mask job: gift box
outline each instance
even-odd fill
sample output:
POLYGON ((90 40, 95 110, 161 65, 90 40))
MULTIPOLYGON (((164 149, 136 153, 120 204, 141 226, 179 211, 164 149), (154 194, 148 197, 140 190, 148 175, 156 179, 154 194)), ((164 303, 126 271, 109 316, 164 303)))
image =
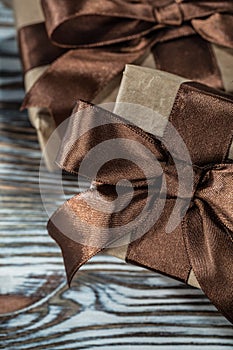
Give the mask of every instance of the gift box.
POLYGON ((61 247, 63 255, 69 284, 78 269, 94 255, 103 251, 122 258, 127 262, 153 270, 201 288, 217 308, 232 322, 233 318, 233 279, 232 275, 233 257, 233 208, 232 204, 233 174, 233 148, 232 144, 233 124, 233 100, 232 96, 196 82, 190 81, 162 71, 130 65, 125 70, 116 103, 115 113, 83 101, 79 102, 71 119, 57 159, 59 166, 63 169, 74 174, 81 174, 92 181, 92 188, 68 200, 51 218, 48 224, 49 233, 61 247))
POLYGON ((156 68, 207 84, 216 88, 232 91, 233 51, 233 6, 232 1, 192 1, 154 0, 142 1, 103 0, 99 1, 83 0, 78 2, 61 0, 13 0, 25 77, 25 85, 27 93, 23 106, 29 108, 30 119, 37 130, 41 147, 45 152, 45 159, 49 169, 54 169, 54 151, 44 147, 51 134, 61 122, 69 116, 77 99, 83 99, 97 103, 107 101, 115 101, 121 77, 125 64, 137 64, 152 68, 156 68))
MULTIPOLYGON (((37 131, 39 141, 48 170, 52 171, 56 170, 54 150, 46 146, 49 139, 57 127, 65 118, 69 117, 77 98, 85 98, 97 103, 102 102, 115 101, 118 91, 121 78, 121 75, 116 74, 110 82, 108 81, 107 86, 96 93, 89 92, 87 87, 82 83, 85 73, 76 78, 70 76, 74 72, 69 72, 69 68, 64 65, 63 67, 64 73, 57 73, 60 75, 58 84, 55 88, 56 91, 52 91, 54 82, 46 82, 46 90, 45 96, 52 100, 55 98, 54 102, 61 98, 62 111, 56 112, 47 103, 43 97, 43 102, 38 100, 35 104, 32 101, 33 107, 28 107, 30 121, 37 131), (71 87, 69 93, 68 102, 66 91, 61 91, 59 87, 61 81, 63 86, 67 90, 71 84, 77 85, 71 87), (79 91, 75 93, 70 92, 76 90, 77 87, 79 91)), ((21 53, 24 74, 25 88, 26 92, 31 92, 34 96, 34 92, 31 89, 35 83, 43 77, 45 73, 49 73, 52 64, 68 50, 55 45, 49 38, 46 30, 45 17, 40 0, 13 0, 15 19, 18 32, 18 40, 21 53)), ((154 63, 152 57, 143 57, 141 61, 142 66, 153 67, 154 63)), ((79 73, 81 66, 77 63, 74 68, 79 73)), ((39 87, 40 93, 44 94, 44 88, 39 87)), ((107 74, 110 74, 111 68, 106 67, 107 74)), ((86 57, 80 58, 84 65, 86 57)), ((83 50, 79 49, 82 55, 83 50)), ((95 71, 98 73, 98 66, 95 71)), ((60 135, 55 136, 60 139, 60 135)), ((98 49, 95 54, 98 55, 98 49)))

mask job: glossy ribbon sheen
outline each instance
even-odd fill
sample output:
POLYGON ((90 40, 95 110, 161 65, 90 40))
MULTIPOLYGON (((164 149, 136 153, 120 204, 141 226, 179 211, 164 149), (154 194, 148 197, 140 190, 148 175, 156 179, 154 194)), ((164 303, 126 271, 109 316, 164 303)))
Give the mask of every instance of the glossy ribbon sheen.
MULTIPOLYGON (((77 115, 68 129, 58 158, 60 167, 73 173, 78 173, 80 164, 93 147, 109 139, 120 139, 122 151, 145 160, 148 155, 143 151, 139 154, 136 148, 128 149, 124 140, 136 141, 152 152, 162 167, 167 184, 166 203, 159 220, 140 238, 134 239, 135 232, 128 232, 121 227, 136 217, 143 210, 148 194, 148 180, 140 169, 131 162, 120 159, 115 159, 105 164, 100 170, 96 178, 92 178, 91 168, 82 174, 95 180, 96 188, 71 198, 53 215, 48 224, 48 232, 58 243, 62 250, 69 283, 78 268, 94 255, 130 233, 131 237, 126 256, 126 261, 149 268, 186 282, 192 269, 202 289, 213 303, 229 320, 233 322, 233 204, 232 196, 233 188, 233 163, 227 160, 233 132, 233 97, 218 93, 214 90, 198 83, 187 82, 180 85, 169 119, 186 143, 193 164, 194 186, 190 205, 181 223, 168 235, 165 228, 175 203, 179 198, 181 211, 186 200, 185 181, 182 185, 184 189, 182 197, 177 198, 178 181, 175 164, 169 153, 163 145, 166 138, 171 139, 167 128, 161 141, 136 126, 128 125, 126 120, 102 109, 83 102, 79 103, 76 111, 87 109, 80 119, 77 115), (116 196, 115 186, 124 177, 133 184, 134 194, 129 205, 124 210, 114 213, 102 212, 93 208, 88 204, 90 199, 97 199, 99 194, 108 201, 114 200, 116 196), (76 131, 86 125, 94 127, 77 140, 76 131), (107 122, 100 127, 96 127, 95 119, 101 117, 107 122), (107 230, 112 227, 120 227, 118 234, 113 235, 107 230), (98 226, 107 229, 99 233, 98 226), (81 221, 88 225, 81 226, 81 221)), ((155 191, 148 197, 152 207, 164 193, 161 186, 161 169, 147 161, 147 172, 155 191)), ((176 153, 176 160, 182 162, 184 169, 189 166, 176 153)), ((149 220, 149 216, 145 213, 145 220, 149 220)))
POLYGON ((23 107, 45 107, 51 111, 57 124, 68 117, 75 102, 79 98, 91 101, 101 92, 104 87, 123 71, 125 64, 138 63, 152 50, 158 65, 157 67, 185 77, 203 82, 217 88, 223 88, 221 77, 213 52, 210 47, 209 42, 224 46, 233 49, 233 1, 203 1, 143 0, 139 1, 121 0, 82 0, 78 1, 66 0, 41 0, 45 17, 47 33, 43 23, 36 24, 22 28, 19 33, 25 71, 40 65, 52 64, 28 92, 23 107), (193 65, 194 59, 196 64, 194 70, 193 65))

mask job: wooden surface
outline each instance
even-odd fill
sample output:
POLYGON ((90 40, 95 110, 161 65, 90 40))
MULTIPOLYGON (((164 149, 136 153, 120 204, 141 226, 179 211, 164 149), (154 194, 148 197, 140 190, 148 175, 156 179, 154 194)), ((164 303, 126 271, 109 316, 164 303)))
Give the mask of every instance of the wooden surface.
MULTIPOLYGON (((0 53, 1 57, 0 94, 0 271, 0 349, 62 349, 117 349, 127 350, 172 349, 205 350, 233 349, 233 329, 229 322, 217 312, 201 291, 184 285, 178 282, 140 268, 128 265, 115 258, 101 255, 92 259, 76 276, 71 289, 67 288, 60 250, 47 234, 46 225, 48 217, 41 200, 39 188, 39 167, 41 156, 35 131, 30 125, 26 112, 21 113, 17 111, 24 94, 23 89, 20 63, 14 37, 12 14, 7 5, 10 1, 3 1, 0 6, 0 53)), ((56 191, 56 175, 48 173, 42 169, 42 188, 47 194, 47 208, 51 203, 51 211, 65 200, 56 191)), ((65 193, 69 196, 78 190, 75 179, 69 177, 64 180, 65 193)))

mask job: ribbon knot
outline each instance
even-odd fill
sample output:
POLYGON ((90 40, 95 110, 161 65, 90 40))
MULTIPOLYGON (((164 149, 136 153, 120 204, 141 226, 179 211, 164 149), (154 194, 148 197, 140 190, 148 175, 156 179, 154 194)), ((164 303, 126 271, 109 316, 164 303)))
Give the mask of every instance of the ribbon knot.
POLYGON ((210 185, 211 187, 210 178, 212 170, 217 166, 215 164, 211 164, 206 166, 201 167, 197 166, 193 166, 193 175, 194 173, 193 180, 193 194, 191 200, 194 201, 200 191, 200 189, 207 189, 210 185))
POLYGON ((175 3, 169 4, 166 6, 157 8, 156 6, 154 9, 154 14, 156 22, 158 22, 160 24, 171 26, 179 26, 182 24, 183 20, 183 14, 180 6, 178 2, 173 2, 175 3))
POLYGON ((196 205, 200 207, 200 202, 207 203, 210 208, 211 206, 212 216, 216 217, 218 222, 224 223, 225 227, 227 227, 229 236, 233 241, 233 221, 231 218, 233 211, 232 189, 233 177, 233 164, 229 163, 223 164, 211 165, 208 170, 204 169, 198 185, 195 192, 194 199, 196 205))

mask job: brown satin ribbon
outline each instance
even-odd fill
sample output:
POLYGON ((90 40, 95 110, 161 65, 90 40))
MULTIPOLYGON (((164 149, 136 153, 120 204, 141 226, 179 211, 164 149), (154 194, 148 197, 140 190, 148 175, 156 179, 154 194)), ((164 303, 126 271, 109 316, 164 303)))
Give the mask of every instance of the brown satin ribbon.
POLYGON ((232 1, 203 1, 143 0, 139 1, 117 0, 113 1, 107 0, 81 0, 77 2, 64 0, 41 0, 46 22, 21 28, 19 34, 21 48, 25 71, 42 64, 52 63, 27 94, 24 102, 23 107, 44 107, 49 109, 53 115, 57 124, 68 117, 76 100, 81 99, 92 101, 113 78, 123 71, 125 64, 139 63, 152 48, 156 62, 161 69, 203 82, 217 88, 223 88, 219 70, 209 43, 212 42, 227 47, 233 48, 233 6, 232 1), (192 64, 195 60, 195 70, 192 64))
MULTIPOLYGON (((58 243, 62 250, 69 284, 78 268, 94 255, 130 233, 132 238, 127 250, 126 261, 160 272, 186 282, 192 268, 202 289, 213 303, 229 320, 233 323, 233 203, 232 199, 233 185, 233 163, 226 160, 232 140, 233 126, 233 98, 225 93, 220 93, 199 83, 189 82, 180 85, 169 119, 187 145, 193 165, 184 162, 179 152, 175 153, 176 162, 182 164, 184 171, 192 166, 194 174, 194 183, 191 201, 188 209, 180 224, 169 235, 165 229, 176 200, 180 200, 180 212, 188 199, 185 190, 186 186, 184 178, 182 197, 177 196, 178 180, 175 164, 164 145, 166 140, 172 142, 168 127, 161 141, 136 126, 130 125, 122 118, 100 108, 84 102, 79 103, 76 111, 85 110, 85 114, 80 117, 76 116, 69 127, 57 160, 61 168, 73 173, 78 173, 80 164, 92 148, 108 140, 121 139, 120 147, 132 160, 132 155, 146 162, 147 176, 133 163, 116 157, 105 164, 94 179, 91 166, 81 174, 95 181, 96 188, 85 192, 70 199, 53 215, 48 224, 48 232, 58 243), (109 213, 92 208, 89 201, 97 202, 99 195, 110 202, 116 198, 116 185, 124 177, 133 184, 134 193, 128 206, 121 211, 109 213), (137 236, 144 224, 151 220, 150 212, 156 213, 161 199, 166 197, 165 206, 158 220, 142 237, 137 236), (125 140, 136 141, 152 152, 163 168, 163 176, 160 167, 151 162, 146 152, 136 147, 129 148, 125 140), (137 217, 143 208, 147 208, 143 220, 129 233, 124 226, 137 217), (77 130, 84 129, 86 125, 94 127, 77 139, 77 130), (162 184, 162 176, 166 177, 167 189, 165 194, 162 184), (105 122, 100 126, 96 125, 97 118, 105 122), (148 192, 148 184, 153 185, 153 193, 148 192), (118 228, 114 233, 107 228, 118 228), (149 196, 149 206, 145 203, 149 196)), ((128 199, 127 184, 123 196, 128 199)), ((176 150, 176 145, 170 145, 176 150)))

